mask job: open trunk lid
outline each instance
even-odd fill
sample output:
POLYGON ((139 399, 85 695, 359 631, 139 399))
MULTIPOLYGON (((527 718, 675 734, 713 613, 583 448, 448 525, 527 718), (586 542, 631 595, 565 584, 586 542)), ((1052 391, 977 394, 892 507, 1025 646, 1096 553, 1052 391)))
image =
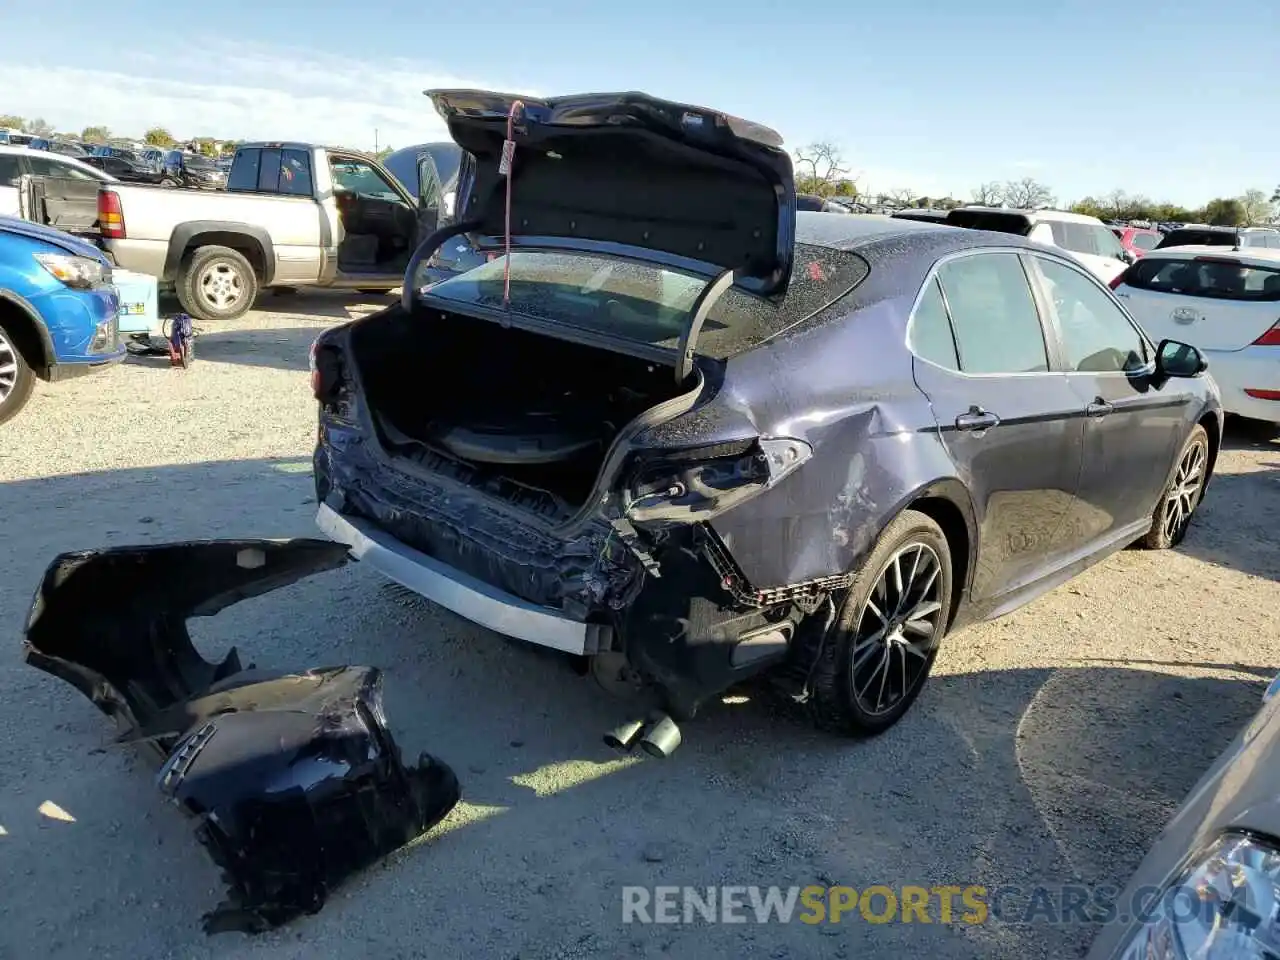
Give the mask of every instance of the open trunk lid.
POLYGON ((706 108, 677 103, 634 92, 577 95, 544 100, 476 90, 427 90, 455 141, 472 156, 460 174, 455 210, 473 245, 481 249, 502 249, 509 222, 511 248, 574 250, 634 259, 713 278, 731 271, 733 286, 762 297, 779 298, 787 289, 793 264, 796 199, 792 165, 779 134, 767 127, 706 108), (509 221, 504 152, 510 122, 511 181, 509 221))

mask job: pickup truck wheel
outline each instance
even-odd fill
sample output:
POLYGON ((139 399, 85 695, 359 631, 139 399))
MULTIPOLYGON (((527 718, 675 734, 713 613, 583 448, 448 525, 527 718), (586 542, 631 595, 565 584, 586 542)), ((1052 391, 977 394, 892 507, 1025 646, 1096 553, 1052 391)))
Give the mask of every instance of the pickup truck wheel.
POLYGON ((177 296, 184 310, 195 318, 208 321, 236 319, 248 311, 256 299, 259 285, 255 271, 246 258, 236 250, 220 246, 199 247, 184 263, 180 269, 176 285, 177 296))
POLYGON ((6 329, 4 322, 0 320, 0 425, 11 419, 26 405, 34 386, 34 375, 18 346, 15 336, 6 329))

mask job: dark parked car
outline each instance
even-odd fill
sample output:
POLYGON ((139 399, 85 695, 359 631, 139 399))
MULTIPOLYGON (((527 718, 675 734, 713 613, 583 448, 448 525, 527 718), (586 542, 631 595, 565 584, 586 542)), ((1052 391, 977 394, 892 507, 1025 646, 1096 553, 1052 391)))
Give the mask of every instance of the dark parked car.
POLYGON ((899 210, 890 216, 895 219, 902 219, 928 223, 941 224, 946 223, 950 211, 945 210, 926 208, 899 210))
POLYGON ((1212 226, 1195 226, 1176 229, 1165 234, 1155 249, 1186 246, 1218 246, 1239 248, 1256 247, 1280 249, 1280 231, 1270 228, 1259 228, 1212 226))
POLYGON ((188 153, 181 150, 172 150, 165 154, 162 166, 160 182, 164 186, 222 190, 226 188, 229 174, 220 168, 213 159, 198 154, 188 153))
POLYGON ((149 183, 153 184, 160 183, 163 174, 151 167, 137 162, 114 156, 88 156, 82 158, 85 163, 98 168, 124 182, 149 183))
POLYGON ((848 207, 829 199, 817 195, 805 194, 798 194, 796 198, 797 209, 801 211, 847 214, 851 212, 848 207))
POLYGON ((1068 254, 1018 236, 865 217, 797 214, 791 162, 773 130, 711 111, 628 93, 524 101, 510 182, 498 172, 512 102, 501 94, 438 90, 431 95, 455 139, 475 160, 456 201, 463 221, 427 240, 410 261, 401 304, 321 334, 314 347, 312 385, 320 407, 314 466, 320 528, 387 576, 469 619, 511 636, 586 657, 599 678, 634 689, 642 704, 612 742, 665 755, 679 739, 674 724, 737 681, 765 672, 828 729, 868 735, 891 727, 918 695, 946 632, 1010 612, 1131 542, 1163 548, 1181 541, 1215 463, 1223 421, 1217 391, 1194 347, 1149 341, 1108 289, 1068 254), (478 250, 513 252, 423 290, 416 271, 451 231, 464 229, 478 250))
MULTIPOLYGON (((393 152, 384 159, 383 165, 405 188, 414 197, 423 198, 423 173, 428 159, 435 167, 427 176, 437 183, 440 196, 441 217, 446 220, 454 215, 454 203, 464 153, 456 143, 446 141, 410 146, 393 152)), ((439 280, 485 262, 487 257, 472 248, 463 235, 457 235, 440 247, 427 271, 427 279, 431 281, 439 280)))

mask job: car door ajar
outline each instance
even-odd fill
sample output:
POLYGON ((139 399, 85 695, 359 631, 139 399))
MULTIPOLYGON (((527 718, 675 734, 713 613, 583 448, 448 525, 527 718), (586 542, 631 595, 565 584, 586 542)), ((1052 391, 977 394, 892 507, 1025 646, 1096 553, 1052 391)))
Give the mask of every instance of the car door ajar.
POLYGON ((1187 425, 1190 381, 1171 379, 1160 384, 1152 378, 1154 351, 1140 331, 1097 280, 1088 273, 1062 261, 1038 255, 1031 259, 1054 316, 1069 380, 1086 409, 1084 457, 1076 504, 1066 527, 1078 550, 1090 552, 1128 534, 1150 516, 1165 486, 1187 425))
POLYGON ((1000 607, 1000 598, 1036 581, 1055 568, 1068 549, 1058 532, 1072 506, 1082 461, 1083 405, 1063 373, 1052 370, 1044 324, 1021 258, 1016 252, 979 252, 943 261, 923 292, 911 324, 916 382, 929 398, 946 447, 960 477, 970 491, 979 526, 970 600, 991 609, 1000 607))

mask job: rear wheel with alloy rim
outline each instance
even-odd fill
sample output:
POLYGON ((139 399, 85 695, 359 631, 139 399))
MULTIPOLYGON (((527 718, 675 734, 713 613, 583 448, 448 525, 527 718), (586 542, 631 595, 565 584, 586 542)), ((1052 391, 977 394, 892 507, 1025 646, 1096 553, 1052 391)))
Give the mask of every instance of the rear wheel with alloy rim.
POLYGON ((1151 549, 1168 549, 1181 543, 1185 537, 1193 514, 1201 501, 1208 476, 1209 454, 1208 436, 1203 426, 1196 424, 1184 445, 1172 477, 1153 512, 1151 529, 1139 542, 1141 546, 1151 549))
POLYGON ((34 386, 34 375, 19 348, 15 337, 5 326, 4 321, 0 319, 0 424, 12 419, 26 405, 34 386))
POLYGON ((823 640, 811 673, 810 714, 819 727, 855 735, 873 735, 888 729, 902 717, 925 685, 947 625, 952 593, 952 570, 946 537, 936 522, 926 515, 909 509, 888 525, 843 599, 843 609, 823 640))

